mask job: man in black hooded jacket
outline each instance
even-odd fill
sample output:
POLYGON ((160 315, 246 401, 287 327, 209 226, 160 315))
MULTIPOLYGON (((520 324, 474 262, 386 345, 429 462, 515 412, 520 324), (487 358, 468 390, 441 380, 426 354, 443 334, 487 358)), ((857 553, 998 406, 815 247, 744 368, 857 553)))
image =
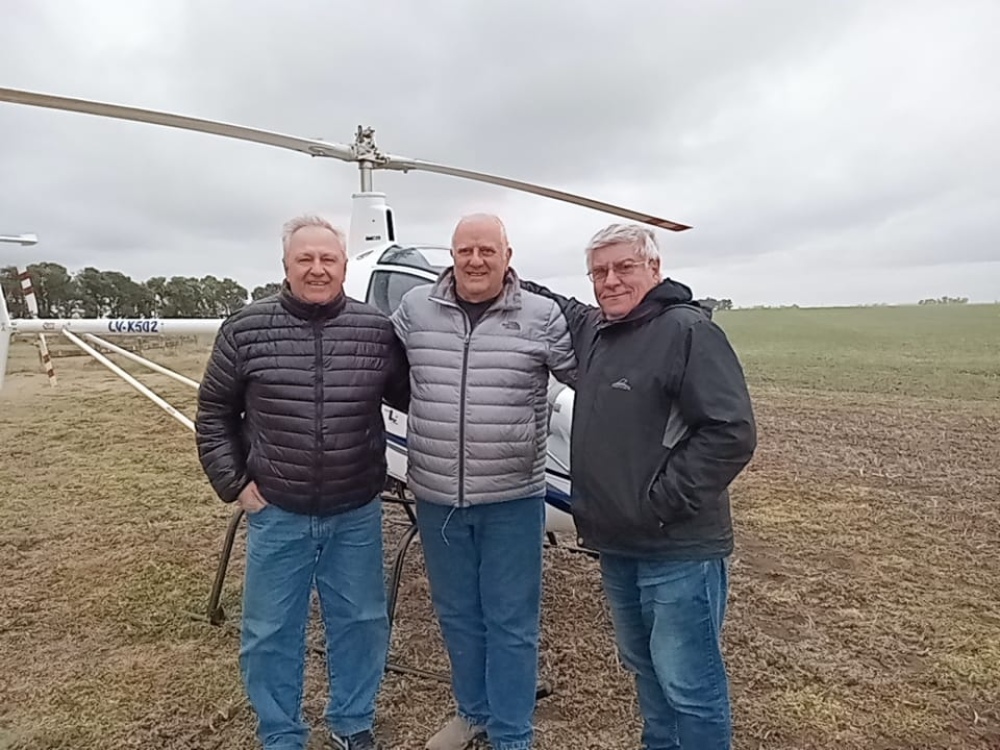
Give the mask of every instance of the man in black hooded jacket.
POLYGON ((749 462, 757 445, 755 420, 742 368, 722 329, 712 321, 710 312, 695 302, 688 287, 660 276, 659 252, 653 233, 642 226, 614 224, 595 234, 585 252, 598 308, 561 296, 529 281, 521 282, 525 289, 557 300, 567 318, 578 363, 571 443, 572 509, 581 544, 600 553, 603 586, 611 607, 618 648, 625 666, 635 673, 645 750, 728 750, 731 745, 731 721, 727 672, 719 644, 728 590, 728 559, 734 549, 728 486, 749 462))

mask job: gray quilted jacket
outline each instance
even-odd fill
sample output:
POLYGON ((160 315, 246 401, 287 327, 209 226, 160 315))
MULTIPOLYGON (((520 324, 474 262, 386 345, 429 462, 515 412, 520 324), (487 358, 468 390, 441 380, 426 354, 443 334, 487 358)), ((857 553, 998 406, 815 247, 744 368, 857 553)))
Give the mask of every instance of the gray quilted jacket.
POLYGON ((453 269, 447 269, 435 284, 419 286, 407 293, 391 319, 408 355, 412 396, 407 418, 408 482, 416 497, 429 502, 459 506, 490 503, 544 494, 548 413, 547 394, 550 373, 562 382, 573 383, 577 366, 566 321, 557 303, 521 289, 516 273, 509 268, 501 295, 470 332, 468 315, 457 305, 453 269))

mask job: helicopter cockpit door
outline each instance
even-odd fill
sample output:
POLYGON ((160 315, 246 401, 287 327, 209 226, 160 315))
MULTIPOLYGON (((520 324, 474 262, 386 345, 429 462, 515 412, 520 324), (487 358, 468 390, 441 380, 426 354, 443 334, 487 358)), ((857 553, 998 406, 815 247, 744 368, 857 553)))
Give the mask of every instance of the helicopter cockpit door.
POLYGON ((450 265, 450 253, 446 248, 430 247, 403 247, 395 245, 383 251, 372 271, 365 300, 389 316, 393 313, 406 293, 417 286, 434 282, 442 270, 450 265))

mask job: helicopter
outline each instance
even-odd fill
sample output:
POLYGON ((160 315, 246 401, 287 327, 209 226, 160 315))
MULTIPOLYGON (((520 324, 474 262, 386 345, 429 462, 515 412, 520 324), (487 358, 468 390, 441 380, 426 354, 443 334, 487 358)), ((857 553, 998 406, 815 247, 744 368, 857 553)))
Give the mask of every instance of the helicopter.
MULTIPOLYGON (((360 177, 359 191, 352 194, 347 246, 348 267, 344 293, 391 316, 406 292, 420 285, 434 283, 452 263, 449 246, 411 243, 398 239, 395 217, 384 193, 373 190, 374 171, 430 172, 504 187, 586 207, 661 229, 680 233, 690 226, 605 202, 514 179, 382 152, 375 143, 374 128, 359 126, 350 145, 291 136, 238 125, 122 105, 0 87, 0 102, 66 111, 182 129, 302 152, 306 155, 357 164, 360 177)), ((11 319, 0 293, 0 386, 2 390, 10 339, 15 334, 38 335, 44 347, 44 335, 60 333, 193 430, 192 421, 80 338, 85 337, 95 344, 197 387, 198 383, 103 340, 102 336, 215 335, 223 319, 137 318, 97 318, 39 319, 33 297, 28 304, 32 318, 11 319)), ((550 416, 546 466, 545 531, 550 544, 556 544, 556 534, 577 536, 570 509, 570 444, 574 390, 551 379, 548 394, 550 416)), ((396 552, 389 599, 391 625, 406 550, 416 534, 415 518, 405 500, 407 475, 406 414, 383 405, 386 434, 387 483, 383 499, 403 502, 411 523, 396 552)), ((208 607, 208 621, 219 625, 225 617, 219 602, 226 568, 242 512, 237 510, 230 521, 208 607)), ((31 292, 26 269, 20 269, 26 299, 31 292)), ((20 244, 37 244, 36 235, 23 235, 34 241, 20 244)))
MULTIPOLYGON (((670 231, 685 231, 691 226, 589 198, 514 179, 381 152, 376 144, 373 128, 359 125, 350 145, 296 137, 238 125, 129 106, 0 87, 0 102, 60 110, 189 130, 302 152, 308 155, 358 164, 361 191, 353 193, 347 247, 349 262, 345 291, 352 298, 365 301, 390 316, 405 293, 419 284, 432 283, 452 263, 448 246, 410 244, 398 241, 394 216, 384 193, 373 191, 373 174, 376 170, 417 171, 431 172, 492 184, 576 204, 670 231)), ((94 335, 166 335, 191 333, 214 334, 222 321, 213 319, 64 319, 58 320, 10 319, 4 303, 0 302, 0 388, 3 382, 9 338, 16 333, 80 333, 94 335)), ((569 507, 569 447, 573 394, 572 389, 553 384, 549 391, 551 419, 547 469, 546 531, 575 533, 569 507)), ((406 485, 406 415, 384 406, 389 478, 406 485)), ((39 241, 32 233, 30 245, 39 241)))

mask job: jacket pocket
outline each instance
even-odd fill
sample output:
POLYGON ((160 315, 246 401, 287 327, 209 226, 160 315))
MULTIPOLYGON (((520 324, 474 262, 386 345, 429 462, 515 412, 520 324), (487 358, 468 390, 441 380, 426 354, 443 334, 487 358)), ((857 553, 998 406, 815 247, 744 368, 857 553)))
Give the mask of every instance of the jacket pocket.
POLYGON ((672 402, 669 411, 660 446, 666 450, 646 484, 642 499, 656 519, 662 530, 669 525, 692 518, 697 513, 681 498, 674 496, 664 482, 669 461, 678 448, 687 442, 690 437, 691 431, 682 416, 676 402, 672 402))

